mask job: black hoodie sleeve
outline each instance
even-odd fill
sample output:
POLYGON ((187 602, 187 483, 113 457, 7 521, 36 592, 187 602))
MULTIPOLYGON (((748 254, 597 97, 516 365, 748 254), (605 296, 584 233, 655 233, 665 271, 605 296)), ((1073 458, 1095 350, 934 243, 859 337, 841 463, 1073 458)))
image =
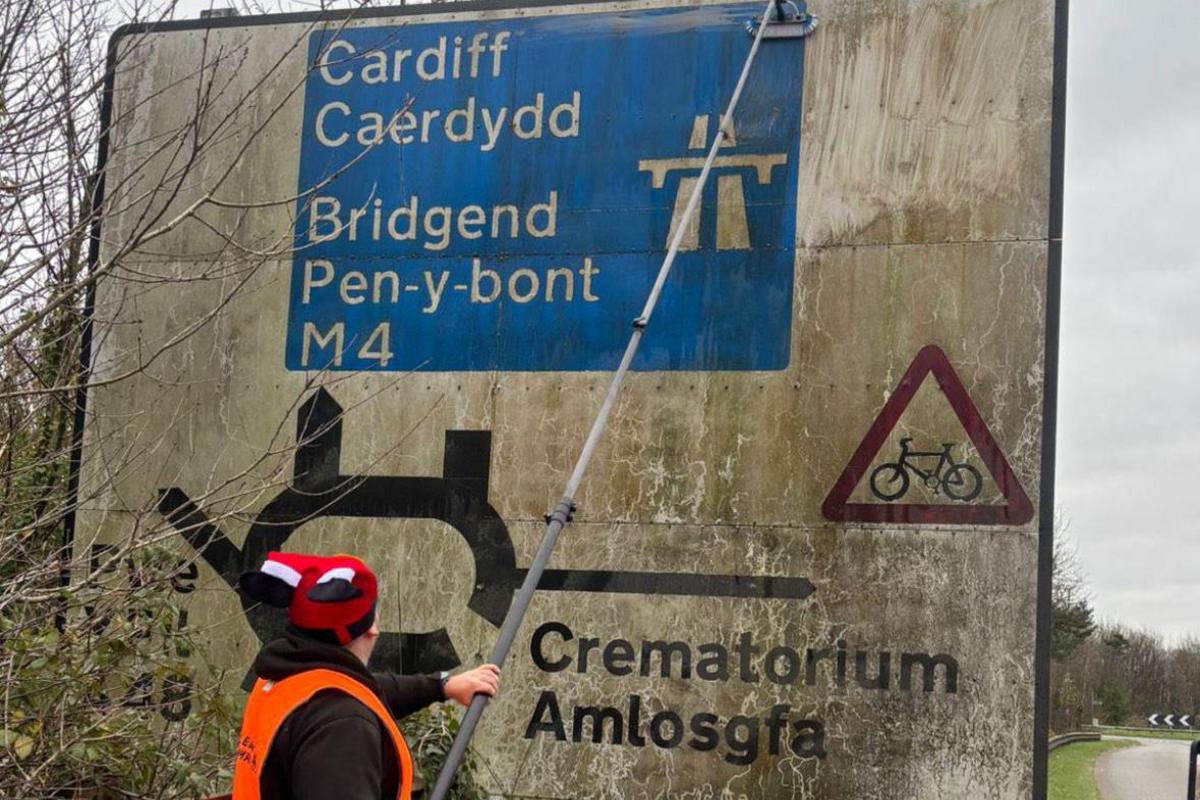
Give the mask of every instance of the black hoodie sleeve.
POLYGON ((390 673, 373 673, 385 702, 395 719, 401 719, 430 705, 444 700, 438 679, 430 676, 420 675, 398 675, 390 673))

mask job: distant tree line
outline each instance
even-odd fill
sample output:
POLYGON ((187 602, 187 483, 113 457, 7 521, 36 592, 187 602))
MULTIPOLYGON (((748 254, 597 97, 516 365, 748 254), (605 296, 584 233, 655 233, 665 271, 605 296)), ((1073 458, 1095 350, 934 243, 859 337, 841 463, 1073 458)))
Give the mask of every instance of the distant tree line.
POLYGON ((1099 720, 1100 724, 1146 726, 1149 714, 1200 714, 1200 641, 1192 637, 1170 642, 1162 634, 1119 624, 1096 621, 1087 586, 1069 539, 1060 535, 1056 542, 1054 558, 1054 588, 1052 594, 1051 685, 1051 729, 1056 732, 1075 730, 1099 720))

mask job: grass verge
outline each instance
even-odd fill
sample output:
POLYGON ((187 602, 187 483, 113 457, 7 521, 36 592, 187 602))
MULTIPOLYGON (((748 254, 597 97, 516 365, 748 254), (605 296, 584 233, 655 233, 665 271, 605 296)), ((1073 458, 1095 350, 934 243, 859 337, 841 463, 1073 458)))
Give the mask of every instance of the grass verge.
POLYGON ((1099 742, 1086 742, 1066 745, 1051 752, 1049 757, 1048 782, 1048 800, 1100 800, 1094 776, 1095 761, 1102 754, 1109 751, 1126 747, 1137 746, 1136 742, 1114 741, 1103 741, 1099 742))

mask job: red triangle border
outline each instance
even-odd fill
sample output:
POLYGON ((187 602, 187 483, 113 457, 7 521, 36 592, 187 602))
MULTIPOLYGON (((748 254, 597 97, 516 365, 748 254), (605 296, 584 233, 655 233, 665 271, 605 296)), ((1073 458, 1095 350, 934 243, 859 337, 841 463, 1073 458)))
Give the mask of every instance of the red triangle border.
POLYGON ((1011 526, 1024 525, 1033 518, 1034 510, 1030 500, 943 350, 935 345, 928 345, 920 351, 877 416, 867 433, 822 504, 822 513, 829 521, 905 524, 1004 525, 1011 526), (929 374, 934 376, 976 450, 1006 500, 1005 505, 973 505, 853 503, 846 502, 929 374))

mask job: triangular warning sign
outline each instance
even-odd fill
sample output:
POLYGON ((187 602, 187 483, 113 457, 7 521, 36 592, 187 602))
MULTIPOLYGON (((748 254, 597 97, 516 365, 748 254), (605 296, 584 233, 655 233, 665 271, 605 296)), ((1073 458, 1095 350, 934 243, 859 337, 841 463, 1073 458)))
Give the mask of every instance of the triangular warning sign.
MULTIPOLYGON (((920 351, 883 407, 822 505, 822 514, 831 521, 915 524, 1021 525, 1033 518, 1033 506, 944 352, 931 344, 920 351), (1005 500, 1003 505, 959 503, 945 504, 880 502, 876 503, 853 503, 847 502, 929 374, 934 377, 1005 500)), ((890 473, 880 482, 887 486, 887 480, 908 482, 903 464, 887 464, 890 473)), ((974 467, 950 465, 949 471, 963 477, 966 469, 978 480, 974 467)), ((966 482, 959 476, 960 486, 966 482)))

